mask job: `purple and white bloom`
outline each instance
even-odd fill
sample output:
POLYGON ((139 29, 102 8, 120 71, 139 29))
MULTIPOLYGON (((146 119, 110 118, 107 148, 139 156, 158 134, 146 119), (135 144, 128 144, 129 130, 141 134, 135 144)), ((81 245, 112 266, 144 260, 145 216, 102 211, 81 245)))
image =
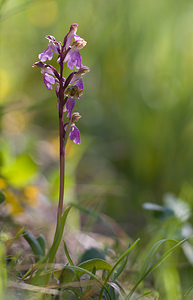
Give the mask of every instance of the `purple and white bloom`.
POLYGON ((58 42, 56 42, 55 38, 53 36, 49 35, 48 35, 45 37, 49 40, 48 47, 48 48, 41 53, 38 55, 40 56, 38 56, 41 61, 44 62, 48 59, 49 60, 51 60, 53 57, 53 50, 58 56, 60 47, 58 42))
POLYGON ((48 65, 45 64, 40 61, 36 62, 35 62, 32 67, 36 67, 41 68, 41 72, 43 75, 43 80, 45 85, 48 90, 52 90, 52 85, 56 83, 57 79, 56 79, 52 76, 59 76, 56 74, 58 74, 57 72, 52 66, 48 65))
POLYGON ((54 75, 53 71, 48 67, 45 67, 41 69, 41 73, 43 74, 43 80, 45 85, 48 90, 52 90, 53 87, 51 86, 55 84, 55 78, 51 75, 54 75))
POLYGON ((70 117, 71 119, 73 109, 75 105, 75 99, 73 98, 68 98, 64 107, 64 112, 68 111, 67 112, 67 113, 66 117, 70 117))
POLYGON ((64 64, 66 61, 68 66, 70 69, 73 69, 74 65, 77 69, 80 69, 82 66, 82 61, 81 56, 79 51, 85 46, 87 42, 83 39, 77 36, 76 38, 75 36, 75 40, 72 45, 71 48, 67 54, 64 60, 64 64))
POLYGON ((76 144, 81 144, 80 134, 79 129, 75 126, 74 122, 71 126, 71 131, 69 135, 70 139, 76 144))

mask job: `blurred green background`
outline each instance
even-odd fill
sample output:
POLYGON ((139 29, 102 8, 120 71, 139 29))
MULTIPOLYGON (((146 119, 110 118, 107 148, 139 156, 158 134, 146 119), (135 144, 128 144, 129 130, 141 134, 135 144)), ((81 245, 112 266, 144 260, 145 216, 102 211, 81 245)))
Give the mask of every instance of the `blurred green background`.
POLYGON ((0 147, 1 181, 6 180, 6 184, 16 189, 29 189, 23 194, 30 196, 29 186, 43 189, 43 194, 52 202, 57 201, 58 185, 58 112, 56 108, 55 93, 46 89, 39 71, 31 67, 34 62, 38 60, 38 56, 47 46, 47 40, 43 37, 48 34, 55 36, 56 40, 61 41, 72 23, 79 23, 78 35, 87 40, 87 45, 82 51, 83 64, 90 67, 91 72, 84 77, 85 90, 83 98, 78 102, 75 109, 83 116, 78 125, 81 132, 82 145, 68 144, 67 158, 66 201, 76 200, 84 206, 104 212, 115 219, 133 237, 144 227, 148 217, 141 205, 145 202, 162 203, 163 196, 169 192, 183 199, 191 208, 193 204, 193 104, 192 100, 193 90, 193 2, 189 0, 184 1, 166 0, 159 1, 151 0, 76 0, 72 1, 56 0, 1 0, 0 9, 0 32, 1 54, 0 77, 0 113, 1 129, 0 147))

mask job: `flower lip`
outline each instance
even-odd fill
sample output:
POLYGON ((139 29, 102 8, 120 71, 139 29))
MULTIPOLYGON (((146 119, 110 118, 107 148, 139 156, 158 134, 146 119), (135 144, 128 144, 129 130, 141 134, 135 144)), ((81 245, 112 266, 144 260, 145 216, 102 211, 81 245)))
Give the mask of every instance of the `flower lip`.
POLYGON ((74 65, 77 69, 80 69, 82 65, 82 61, 81 56, 79 52, 80 49, 77 49, 71 48, 69 52, 67 54, 64 60, 64 62, 67 62, 68 67, 71 69, 73 69, 74 65))
POLYGON ((69 135, 70 139, 76 144, 81 144, 80 133, 78 129, 75 125, 76 124, 72 124, 71 127, 71 131, 69 135))
POLYGON ((45 85, 48 90, 52 90, 52 85, 55 84, 55 80, 53 76, 52 78, 51 74, 50 76, 49 73, 45 72, 41 73, 43 74, 43 80, 45 85))
POLYGON ((75 105, 75 99, 73 98, 68 98, 65 105, 64 110, 65 113, 67 110, 67 114, 66 116, 71 118, 73 109, 75 105))

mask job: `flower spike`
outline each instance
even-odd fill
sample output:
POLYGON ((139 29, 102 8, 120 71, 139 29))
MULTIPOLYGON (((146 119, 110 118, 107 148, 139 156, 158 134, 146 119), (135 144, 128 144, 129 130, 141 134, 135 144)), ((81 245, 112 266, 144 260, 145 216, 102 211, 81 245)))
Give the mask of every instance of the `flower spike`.
POLYGON ((83 75, 91 70, 87 67, 83 66, 81 57, 80 50, 84 48, 87 42, 76 34, 78 28, 78 24, 71 24, 69 31, 64 38, 63 45, 61 42, 57 42, 54 36, 48 35, 46 37, 48 40, 48 46, 43 52, 39 54, 40 61, 34 63, 33 66, 41 69, 41 72, 43 76, 43 80, 45 85, 48 90, 52 90, 54 85, 57 98, 57 107, 59 110, 60 126, 62 126, 60 130, 60 139, 65 139, 65 146, 66 144, 66 139, 69 137, 74 143, 79 144, 81 143, 79 129, 75 126, 75 122, 77 122, 81 117, 78 112, 74 113, 73 114, 73 110, 76 104, 77 99, 81 99, 83 92, 84 87, 83 84, 83 75), (52 60, 54 52, 58 57, 57 61, 60 67, 60 73, 51 65, 45 63, 47 59, 52 60), (63 73, 64 63, 67 63, 68 68, 71 70, 75 67, 77 70, 72 72, 66 79, 63 77, 63 73), (66 111, 66 118, 70 118, 65 123, 63 120, 63 115, 66 111))

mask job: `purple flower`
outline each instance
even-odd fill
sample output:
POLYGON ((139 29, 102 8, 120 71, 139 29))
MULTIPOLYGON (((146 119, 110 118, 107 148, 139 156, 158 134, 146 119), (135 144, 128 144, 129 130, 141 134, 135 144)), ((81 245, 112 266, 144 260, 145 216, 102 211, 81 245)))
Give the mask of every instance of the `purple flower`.
POLYGON ((64 108, 64 112, 67 111, 67 113, 66 117, 70 117, 71 119, 73 109, 75 105, 75 99, 73 98, 68 98, 67 102, 66 103, 64 108))
POLYGON ((67 62, 68 67, 72 70, 74 65, 77 69, 80 69, 82 66, 82 61, 81 56, 79 52, 86 44, 86 41, 83 39, 79 37, 75 37, 75 40, 72 45, 71 48, 67 54, 64 60, 64 62, 67 62))
POLYGON ((52 88, 52 85, 55 84, 55 78, 52 76, 50 75, 54 75, 53 71, 48 67, 45 67, 41 69, 41 73, 43 74, 43 80, 45 85, 48 90, 52 90, 53 86, 52 88))
POLYGON ((59 51, 60 47, 58 42, 56 42, 55 38, 53 36, 49 35, 45 37, 49 40, 48 47, 48 48, 41 53, 38 55, 40 56, 38 56, 41 61, 44 62, 48 59, 49 60, 51 60, 53 56, 53 51, 57 54, 59 54, 59 51))
POLYGON ((69 135, 70 139, 76 144, 80 144, 81 142, 79 129, 74 125, 76 124, 72 124, 71 127, 71 131, 69 135))
POLYGON ((56 79, 52 76, 59 76, 56 74, 58 74, 56 70, 50 65, 47 65, 43 63, 40 61, 36 62, 35 62, 32 67, 36 67, 41 68, 41 72, 43 75, 43 80, 45 85, 48 90, 52 90, 52 85, 56 83, 57 79, 56 79))

